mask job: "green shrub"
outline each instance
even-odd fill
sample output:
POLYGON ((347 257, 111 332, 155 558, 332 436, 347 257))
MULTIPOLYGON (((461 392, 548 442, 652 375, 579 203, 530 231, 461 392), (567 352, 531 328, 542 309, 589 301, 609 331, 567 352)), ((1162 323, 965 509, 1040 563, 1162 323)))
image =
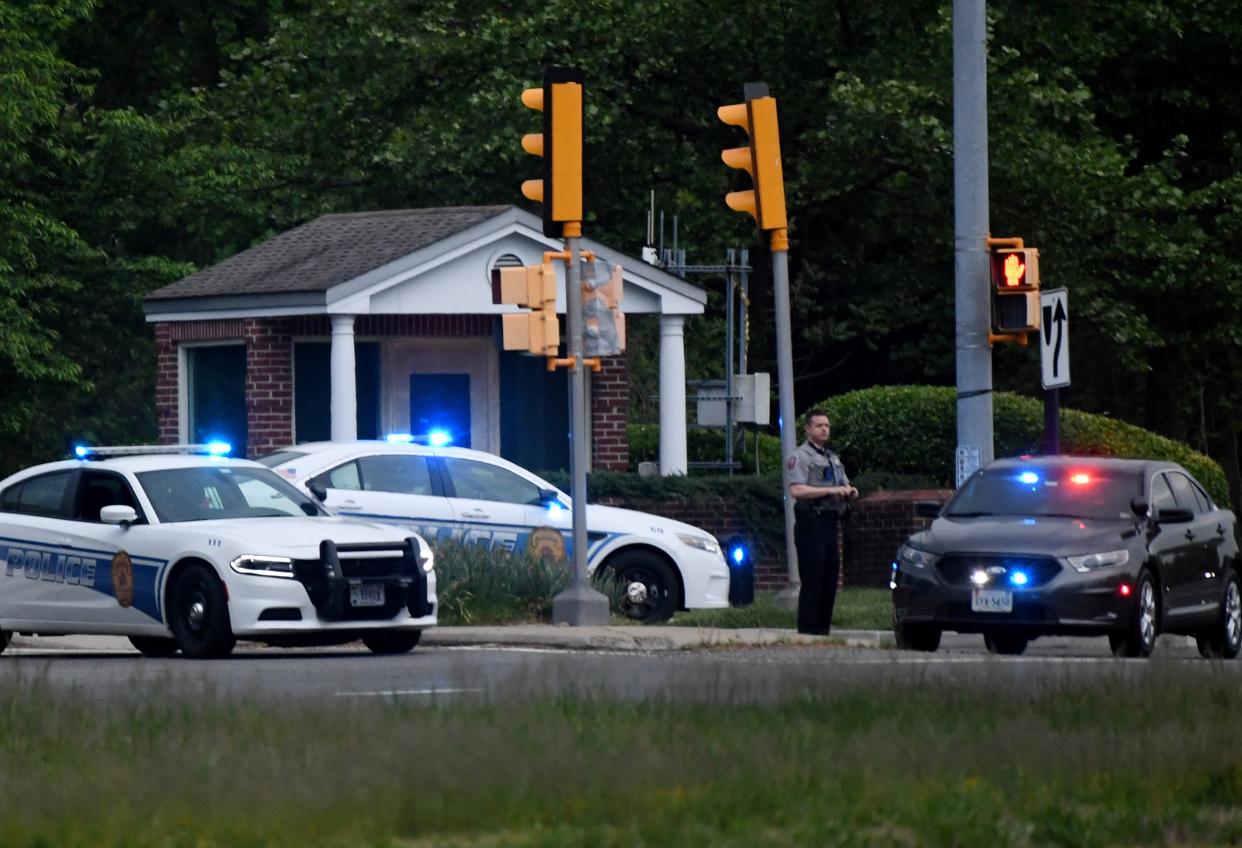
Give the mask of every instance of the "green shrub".
POLYGON ((542 621, 550 620, 553 598, 567 587, 572 580, 568 562, 537 557, 528 553, 515 553, 456 542, 444 542, 435 544, 438 606, 438 622, 447 625, 474 625, 542 621))
MULTIPOLYGON (((759 444, 759 473, 780 471, 782 461, 779 437, 770 434, 746 431, 744 444, 735 448, 734 461, 740 463, 740 470, 747 473, 755 473, 755 439, 759 444)), ((636 470, 639 462, 659 461, 659 426, 655 424, 629 424, 627 430, 631 470, 636 470)), ((687 432, 687 455, 690 462, 724 461, 724 431, 712 429, 692 429, 687 432)))
MULTIPOLYGON (((832 444, 840 453, 847 469, 855 475, 870 469, 894 474, 927 476, 946 487, 954 485, 956 438, 956 396, 953 387, 909 386, 883 386, 847 393, 823 402, 832 419, 832 444)), ((1161 459, 1179 462, 1198 478, 1216 501, 1227 506, 1230 502, 1225 474, 1215 461, 1184 444, 1107 416, 1061 409, 1061 447, 1066 454, 1161 459)), ((993 400, 995 456, 1000 457, 1040 453, 1043 427, 1043 403, 1008 392, 997 392, 993 400)))

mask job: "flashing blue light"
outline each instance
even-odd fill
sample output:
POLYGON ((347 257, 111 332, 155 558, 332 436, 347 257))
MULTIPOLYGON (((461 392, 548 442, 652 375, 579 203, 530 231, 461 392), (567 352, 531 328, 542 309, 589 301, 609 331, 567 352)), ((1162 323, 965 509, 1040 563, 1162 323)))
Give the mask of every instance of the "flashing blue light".
POLYGON ((1028 471, 1020 474, 1018 480, 1025 484, 1034 484, 1038 482, 1039 478, 1037 474, 1033 472, 1028 471))
POLYGON ((389 434, 384 438, 387 442, 395 444, 410 444, 414 442, 414 438, 412 434, 404 433, 399 433, 395 434, 389 434))
POLYGON ((211 440, 205 446, 205 450, 207 454, 214 456, 227 456, 232 450, 230 443, 222 440, 211 440))
POLYGON ((1019 586, 1026 585, 1028 582, 1028 577, 1025 572, 1019 571, 1014 571, 1010 573, 1010 581, 1012 585, 1019 586))
POLYGON ((431 446, 438 447, 446 446, 452 443, 452 435, 446 430, 438 429, 430 431, 427 438, 428 442, 431 446))
POLYGON ((730 551, 730 557, 736 564, 741 565, 747 557, 746 549, 740 545, 736 545, 730 551))
POLYGON ((89 455, 90 449, 84 445, 76 445, 73 450, 76 457, 83 459, 89 455))
POLYGON ((547 508, 550 517, 554 518, 558 517, 562 514, 563 508, 559 501, 553 500, 548 503, 547 508))

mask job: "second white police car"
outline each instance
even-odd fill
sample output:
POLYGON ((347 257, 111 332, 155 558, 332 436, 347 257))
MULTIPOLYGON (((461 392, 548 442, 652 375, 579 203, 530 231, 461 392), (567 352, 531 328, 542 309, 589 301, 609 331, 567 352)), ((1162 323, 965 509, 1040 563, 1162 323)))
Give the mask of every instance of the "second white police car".
MULTIPOLYGON (((510 551, 539 550, 558 556, 572 556, 572 519, 570 498, 544 479, 495 455, 470 449, 413 444, 399 437, 392 441, 328 442, 304 443, 257 459, 305 486, 337 514, 386 522, 418 531, 433 543, 446 538, 510 551)), ((730 572, 717 539, 701 528, 659 516, 601 505, 588 505, 586 519, 588 534, 588 568, 593 575, 614 577, 621 590, 621 611, 630 618, 648 623, 667 620, 679 609, 729 607, 730 572)))
POLYGON ((229 654, 238 638, 278 645, 336 644, 359 639, 374 653, 398 653, 414 649, 424 629, 436 623, 434 557, 426 541, 406 530, 331 516, 305 493, 259 463, 218 456, 184 454, 174 448, 78 449, 79 459, 38 465, 0 481, 0 651, 9 644, 11 633, 125 635, 141 653, 151 656, 219 657, 229 654))

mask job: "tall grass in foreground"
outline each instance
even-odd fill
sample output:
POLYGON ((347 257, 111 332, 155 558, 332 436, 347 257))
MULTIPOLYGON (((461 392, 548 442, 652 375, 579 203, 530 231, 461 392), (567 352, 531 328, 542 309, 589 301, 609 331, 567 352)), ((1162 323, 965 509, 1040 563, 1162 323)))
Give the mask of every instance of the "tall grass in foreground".
POLYGON ((10 848, 45 846, 487 846, 980 846, 1216 846, 1242 843, 1242 700, 1237 677, 1219 667, 1126 663, 1099 680, 1023 686, 1020 667, 999 678, 844 684, 827 678, 764 695, 770 703, 708 703, 713 681, 701 680, 702 701, 657 698, 635 703, 584 697, 483 699, 416 706, 398 703, 166 701, 148 691, 101 703, 38 678, 4 675, 0 699, 0 845, 10 848))
MULTIPOLYGON (((754 603, 746 606, 711 610, 690 610, 676 613, 669 624, 683 626, 727 628, 796 628, 796 611, 776 607, 774 592, 760 592, 755 595, 754 603)), ((891 593, 888 589, 865 588, 843 588, 837 592, 832 625, 836 629, 888 630, 892 625, 892 610, 891 593)))

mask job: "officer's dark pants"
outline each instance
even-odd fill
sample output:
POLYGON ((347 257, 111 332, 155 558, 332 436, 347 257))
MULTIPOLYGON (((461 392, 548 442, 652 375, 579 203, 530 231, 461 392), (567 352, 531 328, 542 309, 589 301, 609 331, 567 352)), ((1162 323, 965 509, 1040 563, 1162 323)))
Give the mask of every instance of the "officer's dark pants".
POLYGON ((795 525, 795 543, 798 559, 801 587, 798 604, 797 628, 800 633, 828 634, 831 624, 840 567, 838 548, 839 516, 834 512, 814 513, 810 511, 797 514, 795 525))

